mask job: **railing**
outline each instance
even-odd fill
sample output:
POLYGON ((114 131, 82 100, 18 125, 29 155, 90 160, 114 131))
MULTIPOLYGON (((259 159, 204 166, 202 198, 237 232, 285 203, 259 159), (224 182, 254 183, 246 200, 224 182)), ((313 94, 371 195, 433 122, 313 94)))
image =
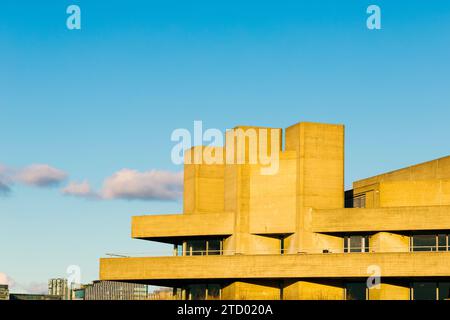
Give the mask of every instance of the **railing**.
POLYGON ((212 250, 208 251, 204 250, 194 250, 186 252, 184 255, 175 255, 170 250, 164 251, 164 250, 133 253, 106 253, 107 256, 112 257, 119 257, 124 258, 128 257, 165 256, 206 256, 229 255, 260 255, 305 254, 365 254, 376 253, 415 252, 448 252, 450 248, 443 246, 414 246, 390 247, 386 250, 382 250, 377 246, 371 246, 364 248, 360 247, 338 248, 324 248, 320 249, 316 248, 313 249, 303 248, 299 250, 290 248, 289 249, 267 250, 235 251, 237 250, 212 250))

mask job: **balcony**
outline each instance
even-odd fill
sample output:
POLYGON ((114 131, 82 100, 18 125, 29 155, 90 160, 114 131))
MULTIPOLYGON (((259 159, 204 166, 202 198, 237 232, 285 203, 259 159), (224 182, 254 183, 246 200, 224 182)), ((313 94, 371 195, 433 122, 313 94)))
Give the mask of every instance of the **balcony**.
POLYGON ((398 207, 357 209, 355 208, 349 209, 313 210, 312 215, 312 228, 314 232, 356 232, 399 231, 430 230, 441 230, 450 229, 450 206, 425 206, 423 207, 398 207))
POLYGON ((132 217, 132 237, 142 239, 171 243, 175 243, 177 238, 203 236, 227 236, 232 234, 234 225, 234 213, 209 213, 207 214, 185 214, 163 215, 154 215, 138 216, 132 217))
POLYGON ((150 283, 156 283, 164 281, 177 281, 189 279, 240 279, 287 278, 348 278, 369 277, 368 267, 374 265, 381 267, 381 277, 433 277, 450 276, 450 252, 406 252, 402 253, 362 253, 340 254, 297 254, 275 255, 239 255, 205 256, 153 257, 107 258, 100 259, 100 280, 115 280, 144 281, 150 283))

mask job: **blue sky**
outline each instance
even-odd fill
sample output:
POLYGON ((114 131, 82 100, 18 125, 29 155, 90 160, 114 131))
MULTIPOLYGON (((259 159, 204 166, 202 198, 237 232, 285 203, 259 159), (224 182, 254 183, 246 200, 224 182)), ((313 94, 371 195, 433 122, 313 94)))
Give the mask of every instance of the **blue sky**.
POLYGON ((165 246, 130 239, 130 216, 142 214, 181 212, 182 202, 166 200, 86 199, 61 194, 61 189, 71 182, 88 181, 94 190, 100 189, 105 179, 126 168, 143 172, 154 170, 176 172, 183 169, 172 164, 170 133, 177 128, 192 128, 194 120, 202 120, 205 127, 224 129, 240 124, 285 127, 300 121, 342 123, 346 125, 346 185, 357 179, 450 154, 450 62, 450 2, 446 1, 254 1, 125 1, 75 0, 31 1, 3 0, 0 6, 0 165, 18 171, 35 164, 46 164, 68 175, 59 185, 41 186, 22 180, 12 184, 10 194, 0 197, 0 270, 24 288, 46 282, 49 277, 65 276, 66 266, 74 264, 82 267, 82 280, 86 282, 98 278, 98 258, 108 252, 171 252, 165 246), (366 8, 371 4, 380 5, 382 12, 382 30, 371 31, 366 28, 366 8), (75 3, 81 7, 82 30, 66 29, 66 7, 75 3))

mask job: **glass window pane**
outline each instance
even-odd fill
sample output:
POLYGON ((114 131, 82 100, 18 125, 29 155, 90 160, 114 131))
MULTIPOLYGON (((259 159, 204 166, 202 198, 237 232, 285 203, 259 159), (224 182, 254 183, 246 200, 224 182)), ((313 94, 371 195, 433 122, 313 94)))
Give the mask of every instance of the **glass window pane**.
POLYGON ((434 282, 415 282, 413 285, 413 292, 414 300, 436 300, 436 294, 437 284, 434 282))
POLYGON ((365 195, 360 195, 353 198, 353 208, 365 208, 366 206, 366 195, 364 194, 365 195))
POLYGON ((188 251, 188 255, 205 255, 206 253, 206 240, 191 240, 187 242, 188 251))
POLYGON ((349 300, 366 300, 366 294, 367 286, 366 282, 351 282, 346 284, 346 299, 349 300))
POLYGON ((219 299, 220 297, 220 285, 216 284, 208 284, 208 299, 211 300, 219 299))
POLYGON ((447 235, 445 234, 439 234, 438 237, 438 250, 441 251, 447 251, 447 235))
POLYGON ((208 240, 208 255, 219 255, 221 254, 220 249, 220 245, 221 241, 217 239, 213 239, 215 240, 208 240))
POLYGON ((436 249, 436 235, 414 235, 413 238, 413 251, 435 251, 436 249))
POLYGON ((350 252, 361 252, 362 250, 362 241, 363 237, 361 236, 351 236, 350 239, 350 252))
POLYGON ((450 282, 440 282, 439 285, 439 300, 450 300, 450 282))
POLYGON ((205 300, 206 294, 206 285, 199 284, 197 285, 189 285, 188 287, 189 299, 192 300, 205 300))

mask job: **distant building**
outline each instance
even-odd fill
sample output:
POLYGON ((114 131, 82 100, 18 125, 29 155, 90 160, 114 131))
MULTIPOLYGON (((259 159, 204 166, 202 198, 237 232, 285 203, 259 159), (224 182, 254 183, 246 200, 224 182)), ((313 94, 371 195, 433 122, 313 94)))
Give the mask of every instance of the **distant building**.
POLYGON ((178 292, 178 296, 176 291, 175 293, 172 288, 161 288, 149 293, 148 298, 150 300, 174 300, 181 299, 181 292, 178 292))
POLYGON ((50 279, 48 282, 48 294, 54 296, 59 296, 64 300, 69 300, 70 298, 70 292, 67 279, 60 278, 56 278, 54 279, 50 279))
POLYGON ((17 294, 11 293, 10 296, 10 300, 62 300, 62 297, 58 295, 35 294, 17 294))
POLYGON ((85 300, 85 298, 86 286, 82 286, 84 287, 73 289, 72 292, 72 300, 85 300))
POLYGON ((69 299, 72 300, 84 300, 85 292, 85 288, 89 285, 81 284, 73 284, 75 283, 71 284, 69 289, 70 295, 69 299))
MULTIPOLYGON (((148 286, 143 284, 129 283, 124 282, 108 281, 94 281, 93 284, 87 285, 84 289, 84 300, 146 300, 148 296, 148 286)), ((79 296, 81 296, 83 292, 78 292, 79 296)))
POLYGON ((7 285, 0 285, 0 300, 9 300, 9 286, 7 285))

